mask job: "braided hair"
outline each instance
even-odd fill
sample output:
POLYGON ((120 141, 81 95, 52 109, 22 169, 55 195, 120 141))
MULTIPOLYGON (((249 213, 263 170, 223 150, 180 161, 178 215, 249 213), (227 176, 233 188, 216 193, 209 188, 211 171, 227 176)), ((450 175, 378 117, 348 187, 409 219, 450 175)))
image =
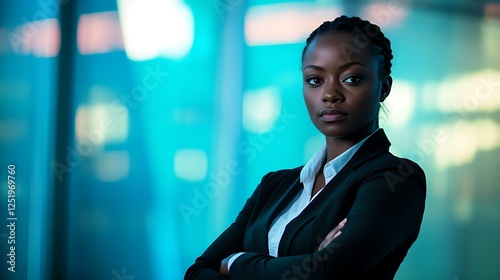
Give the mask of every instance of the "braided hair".
POLYGON ((379 65, 379 76, 384 77, 391 75, 392 58, 393 58, 390 41, 385 36, 381 30, 380 27, 365 20, 363 20, 358 17, 348 17, 343 15, 332 21, 326 21, 310 34, 306 41, 306 45, 303 50, 302 55, 302 59, 304 58, 304 54, 311 43, 317 38, 323 34, 330 32, 345 32, 358 34, 367 41, 365 45, 355 46, 358 47, 371 47, 375 52, 377 54, 381 55, 383 59, 379 65))

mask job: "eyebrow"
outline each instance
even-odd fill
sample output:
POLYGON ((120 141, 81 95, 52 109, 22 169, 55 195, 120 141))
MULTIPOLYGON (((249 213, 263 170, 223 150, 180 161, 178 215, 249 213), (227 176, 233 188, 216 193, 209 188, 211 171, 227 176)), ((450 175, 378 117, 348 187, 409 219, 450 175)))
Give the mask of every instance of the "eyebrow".
MULTIPOLYGON (((360 65, 366 68, 367 67, 363 64, 359 62, 353 61, 354 62, 349 62, 338 67, 339 69, 343 70, 348 68, 354 65, 360 65)), ((322 71, 326 70, 323 67, 314 65, 308 65, 303 68, 303 70, 304 70, 308 68, 316 69, 317 70, 322 71)))

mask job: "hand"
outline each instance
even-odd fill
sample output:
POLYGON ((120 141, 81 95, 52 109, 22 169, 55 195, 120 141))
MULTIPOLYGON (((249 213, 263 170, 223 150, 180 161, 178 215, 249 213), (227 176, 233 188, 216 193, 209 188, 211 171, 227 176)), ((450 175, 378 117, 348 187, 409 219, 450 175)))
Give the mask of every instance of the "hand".
POLYGON ((230 258, 234 255, 237 253, 233 254, 232 254, 221 261, 220 267, 219 269, 219 273, 226 276, 229 276, 230 274, 228 267, 228 263, 230 258))
POLYGON ((336 238, 342 234, 341 230, 343 229, 347 221, 347 218, 346 218, 340 222, 335 228, 331 230, 322 242, 318 248, 318 251, 321 250, 327 246, 336 238))

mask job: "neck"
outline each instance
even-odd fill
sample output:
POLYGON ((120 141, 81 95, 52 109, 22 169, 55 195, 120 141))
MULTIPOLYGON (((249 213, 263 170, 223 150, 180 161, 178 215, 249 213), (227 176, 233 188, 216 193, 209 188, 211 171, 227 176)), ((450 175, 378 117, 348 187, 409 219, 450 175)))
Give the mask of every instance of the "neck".
POLYGON ((328 162, 335 158, 371 134, 378 129, 378 124, 371 123, 366 126, 362 128, 354 133, 348 136, 344 137, 326 137, 327 149, 327 157, 326 162, 328 162))

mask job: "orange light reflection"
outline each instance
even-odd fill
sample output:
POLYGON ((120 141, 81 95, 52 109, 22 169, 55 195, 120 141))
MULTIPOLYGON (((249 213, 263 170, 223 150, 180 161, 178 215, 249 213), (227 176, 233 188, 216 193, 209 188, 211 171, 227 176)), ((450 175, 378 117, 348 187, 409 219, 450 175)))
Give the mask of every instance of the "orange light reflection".
POLYGON ((123 50, 123 39, 117 10, 116 11, 103 12, 81 15, 78 22, 77 35, 77 46, 80 53, 85 55, 92 54, 106 53, 117 50, 123 50))

